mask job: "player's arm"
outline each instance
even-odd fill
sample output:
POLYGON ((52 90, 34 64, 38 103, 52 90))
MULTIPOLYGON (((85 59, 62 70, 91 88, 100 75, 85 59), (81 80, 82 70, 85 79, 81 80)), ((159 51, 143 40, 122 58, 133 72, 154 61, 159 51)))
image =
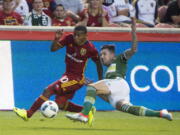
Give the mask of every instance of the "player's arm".
MULTIPOLYGON (((103 69, 100 59, 99 55, 97 58, 92 58, 93 61, 96 65, 98 75, 98 79, 101 80, 103 79, 103 69)), ((93 81, 88 79, 89 78, 85 78, 85 85, 88 85, 93 83, 93 81)))
POLYGON ((56 31, 54 40, 53 41, 51 45, 51 52, 57 51, 59 49, 63 47, 63 45, 61 45, 59 41, 63 34, 63 30, 60 30, 56 31))
POLYGON ((96 61, 94 61, 96 65, 98 75, 98 79, 101 80, 103 79, 103 69, 100 59, 99 55, 98 58, 96 61))
POLYGON ((136 22, 135 18, 132 18, 131 32, 132 38, 132 43, 131 48, 126 50, 125 53, 126 59, 128 59, 132 57, 137 51, 137 42, 136 27, 136 22))

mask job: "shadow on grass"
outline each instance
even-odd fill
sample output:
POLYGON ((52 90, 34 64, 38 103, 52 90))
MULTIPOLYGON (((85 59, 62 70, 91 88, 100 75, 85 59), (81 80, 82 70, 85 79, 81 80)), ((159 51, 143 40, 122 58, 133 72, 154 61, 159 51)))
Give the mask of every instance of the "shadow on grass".
POLYGON ((153 132, 151 133, 156 132, 170 132, 169 130, 165 130, 159 129, 161 130, 155 130, 153 131, 149 129, 144 130, 132 129, 109 129, 93 128, 95 127, 91 128, 90 127, 88 128, 75 128, 77 127, 73 128, 57 127, 24 127, 24 129, 37 131, 41 130, 45 131, 45 130, 60 131, 58 130, 64 131, 62 130, 67 131, 89 131, 93 132, 94 130, 94 132, 98 131, 109 132, 117 132, 119 131, 124 132, 128 132, 126 131, 131 132, 138 132, 136 131, 140 132, 138 131, 147 132, 153 132))
POLYGON ((70 128, 56 127, 23 127, 24 129, 33 130, 54 130, 52 131, 57 130, 66 130, 71 131, 69 130, 74 131, 72 130, 77 131, 121 131, 121 129, 107 129, 93 128, 88 127, 90 128, 70 128))

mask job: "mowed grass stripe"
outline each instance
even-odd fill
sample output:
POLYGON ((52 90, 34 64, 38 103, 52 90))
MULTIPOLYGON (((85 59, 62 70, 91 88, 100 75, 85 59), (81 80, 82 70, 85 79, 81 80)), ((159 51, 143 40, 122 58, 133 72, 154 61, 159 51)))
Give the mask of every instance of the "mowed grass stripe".
POLYGON ((2 111, 0 114, 0 135, 180 135, 180 113, 178 112, 173 113, 175 120, 171 122, 163 119, 155 118, 140 117, 116 111, 112 112, 97 112, 95 117, 96 119, 93 127, 92 128, 87 125, 77 122, 75 123, 71 121, 64 117, 65 112, 60 112, 56 118, 52 119, 47 119, 42 116, 39 112, 34 115, 30 121, 26 122, 17 117, 14 113, 10 111, 6 112, 2 111))

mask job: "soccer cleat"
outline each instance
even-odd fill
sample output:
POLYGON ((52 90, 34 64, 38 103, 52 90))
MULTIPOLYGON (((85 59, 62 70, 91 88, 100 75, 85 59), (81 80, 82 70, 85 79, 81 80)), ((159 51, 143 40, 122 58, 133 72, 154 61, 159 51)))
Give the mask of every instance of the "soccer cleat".
POLYGON ((91 110, 88 115, 88 125, 91 126, 93 125, 94 117, 95 111, 96 113, 96 108, 93 106, 91 110))
POLYGON ((16 115, 21 118, 25 121, 28 121, 29 119, 27 116, 27 111, 23 109, 20 109, 15 107, 14 109, 13 107, 13 111, 17 114, 16 115))
POLYGON ((88 116, 86 116, 81 113, 77 113, 73 114, 66 114, 65 116, 71 120, 75 121, 79 121, 85 123, 89 122, 88 121, 88 116))
POLYGON ((160 115, 161 117, 166 119, 170 121, 174 120, 173 119, 173 117, 171 113, 170 113, 165 109, 164 109, 160 111, 160 115))

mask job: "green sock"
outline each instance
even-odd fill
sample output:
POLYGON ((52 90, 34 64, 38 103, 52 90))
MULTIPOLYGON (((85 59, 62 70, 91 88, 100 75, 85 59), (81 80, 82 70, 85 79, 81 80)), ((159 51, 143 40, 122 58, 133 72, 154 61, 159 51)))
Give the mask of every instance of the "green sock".
POLYGON ((124 104, 123 106, 122 104, 121 111, 129 113, 134 115, 141 116, 156 117, 160 117, 160 112, 158 111, 151 110, 146 108, 142 106, 132 106, 128 104, 124 104))
POLYGON ((96 89, 94 87, 88 86, 87 88, 87 92, 83 106, 83 110, 80 112, 83 113, 84 115, 88 115, 92 107, 95 102, 96 98, 96 89))
POLYGON ((145 116, 154 117, 160 117, 160 112, 158 111, 156 111, 149 109, 146 108, 145 112, 145 116))

